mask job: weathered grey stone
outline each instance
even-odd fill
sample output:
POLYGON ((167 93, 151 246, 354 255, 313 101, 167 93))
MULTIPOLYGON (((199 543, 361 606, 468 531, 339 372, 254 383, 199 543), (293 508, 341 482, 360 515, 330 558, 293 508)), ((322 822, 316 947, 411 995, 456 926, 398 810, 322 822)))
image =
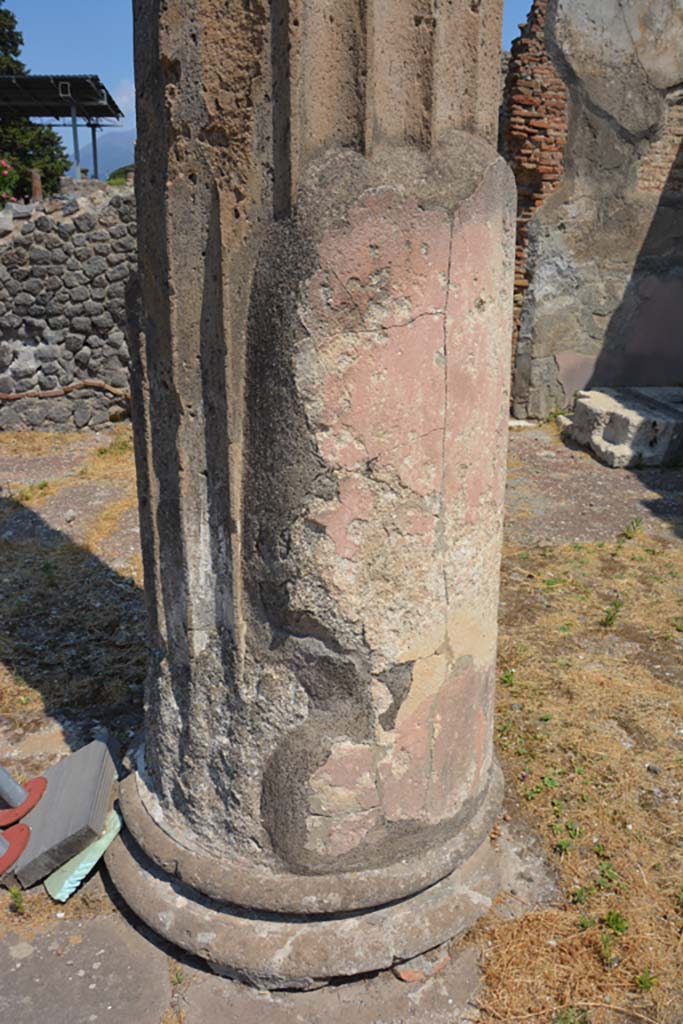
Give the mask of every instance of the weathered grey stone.
POLYGON ((76 229, 73 222, 74 221, 65 220, 56 223, 56 230, 59 236, 65 240, 69 239, 74 233, 76 229))
POLYGON ((72 330, 76 332, 86 334, 90 333, 92 325, 90 319, 86 317, 79 317, 72 318, 71 324, 72 330))
POLYGON ((326 980, 363 974, 412 957, 462 933, 489 909, 500 884, 496 869, 496 855, 488 843, 444 880, 407 900, 373 910, 353 919, 332 917, 316 919, 303 926, 300 920, 261 915, 198 899, 192 891, 171 878, 160 875, 130 840, 117 840, 107 855, 107 867, 117 888, 147 924, 191 953, 207 958, 215 971, 237 977, 262 989, 305 989, 326 980))
POLYGON ((76 230, 80 232, 89 233, 95 229, 96 221, 92 214, 84 212, 74 218, 73 223, 76 230))
POLYGON ((120 265, 114 266, 107 270, 106 277, 107 281, 113 283, 124 280, 130 276, 130 270, 127 263, 121 263, 120 265))
POLYGON ((123 370, 116 368, 107 367, 107 376, 108 382, 114 387, 125 389, 128 385, 128 374, 123 370))
MULTIPOLYGON (((41 399, 41 409, 37 410, 38 414, 34 425, 40 425, 43 419, 55 425, 62 425, 71 423, 72 413, 72 401, 67 397, 58 397, 49 399, 41 399), (39 415, 42 411, 42 417, 39 415)), ((36 411, 36 405, 34 402, 31 407, 32 411, 36 411)))
POLYGON ((33 376, 38 371, 38 364, 36 356, 36 349, 23 347, 18 350, 12 363, 12 373, 15 378, 20 379, 33 376))
POLYGON ((68 334, 65 339, 65 348, 71 353, 76 353, 82 348, 85 341, 84 335, 77 334, 68 334))
POLYGON ((108 266, 106 260, 99 256, 93 256, 83 264, 83 270, 87 277, 91 280, 101 274, 106 272, 108 266))
POLYGON ((135 239, 129 236, 115 240, 112 244, 112 251, 117 252, 130 253, 135 251, 136 245, 135 239))
POLYGON ((115 252, 109 252, 107 258, 107 262, 112 266, 117 266, 127 261, 127 256, 125 253, 115 252))
POLYGON ((619 468, 679 465, 683 463, 683 388, 638 388, 602 389, 579 393, 567 433, 575 442, 588 446, 601 461, 612 467, 619 468))
POLYGON ((61 277, 61 283, 58 277, 57 281, 58 285, 63 282, 64 286, 73 289, 79 286, 88 284, 88 279, 85 274, 79 271, 66 271, 61 277))
POLYGON ((56 249, 50 253, 50 262, 60 266, 66 264, 68 257, 66 248, 56 249))
MULTIPOLYGON (((57 342, 51 342, 44 338, 42 342, 38 344, 36 351, 37 358, 41 360, 49 360, 51 361, 57 358, 59 354, 59 348, 57 342)), ((60 332, 49 332, 53 335, 59 335, 60 332)))
POLYGON ((91 406, 86 402, 80 401, 75 406, 73 416, 75 426, 80 429, 88 425, 92 415, 91 406))
POLYGON ((12 346, 6 341, 0 341, 0 370, 6 369, 12 362, 14 354, 12 346))
POLYGON ((99 332, 104 333, 108 332, 114 325, 114 321, 112 317, 108 312, 105 312, 100 315, 93 317, 93 325, 99 332))
POLYGON ((51 263, 51 255, 49 251, 42 246, 34 245, 29 250, 29 260, 34 265, 51 263))

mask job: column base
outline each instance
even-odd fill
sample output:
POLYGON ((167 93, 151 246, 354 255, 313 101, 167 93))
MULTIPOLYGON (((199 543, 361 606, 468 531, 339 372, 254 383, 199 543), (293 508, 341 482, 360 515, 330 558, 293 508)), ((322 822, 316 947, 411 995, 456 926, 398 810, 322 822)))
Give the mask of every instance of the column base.
POLYGON ((158 868, 214 902, 286 917, 360 913, 410 898, 444 879, 468 861, 489 834, 499 815, 503 796, 503 777, 498 763, 494 760, 488 779, 488 785, 475 807, 464 808, 461 816, 448 823, 436 842, 434 835, 425 835, 420 848, 414 842, 411 849, 390 863, 370 868, 359 868, 321 874, 297 874, 276 863, 259 863, 233 852, 221 855, 203 850, 190 832, 168 817, 145 782, 144 756, 139 757, 139 771, 131 774, 120 784, 119 799, 122 815, 133 840, 158 868))
POLYGON ((310 989, 338 978, 351 977, 387 968, 435 947, 465 932, 488 910, 499 887, 497 856, 488 839, 456 870, 437 884, 409 898, 368 911, 314 917, 277 915, 253 911, 209 899, 157 867, 126 832, 110 848, 105 859, 113 882, 133 912, 166 940, 207 961, 214 971, 263 989, 310 989))

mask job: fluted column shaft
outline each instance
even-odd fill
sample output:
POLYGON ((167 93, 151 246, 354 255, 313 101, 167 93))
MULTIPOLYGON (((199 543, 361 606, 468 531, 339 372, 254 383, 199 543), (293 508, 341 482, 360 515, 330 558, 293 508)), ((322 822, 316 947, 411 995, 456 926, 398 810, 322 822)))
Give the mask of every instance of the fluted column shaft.
POLYGON ((495 151, 501 4, 495 0, 281 0, 227 5, 214 0, 137 1, 136 8, 139 144, 138 184, 142 315, 135 348, 135 424, 144 555, 153 652, 147 694, 145 755, 125 806, 133 835, 152 858, 212 898, 283 914, 317 914, 377 907, 418 893, 453 872, 483 846, 501 791, 492 751, 492 713, 511 316, 513 185, 495 151), (169 854, 168 841, 187 855, 169 854))

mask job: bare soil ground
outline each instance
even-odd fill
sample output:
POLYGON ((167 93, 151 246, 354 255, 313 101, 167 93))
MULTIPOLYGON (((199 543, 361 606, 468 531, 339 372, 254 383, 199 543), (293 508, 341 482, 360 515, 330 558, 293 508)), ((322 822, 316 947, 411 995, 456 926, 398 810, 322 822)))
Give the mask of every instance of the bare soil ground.
MULTIPOLYGON (((493 914, 476 930, 487 981, 478 1016, 486 1024, 526 1021, 542 1024, 683 1024, 683 673, 683 470, 613 471, 563 444, 552 426, 512 432, 502 597, 497 744, 508 782, 508 816, 524 819, 540 835, 561 879, 561 898, 549 908, 530 907, 515 921, 493 914)), ((106 435, 0 435, 0 759, 20 778, 30 777, 107 726, 124 744, 140 722, 145 650, 132 449, 127 427, 106 435)), ((0 934, 35 936, 54 923, 56 908, 38 891, 25 895, 21 914, 8 895, 0 897, 0 934)), ((75 897, 62 909, 68 920, 117 913, 105 891, 89 889, 75 897)), ((172 1006, 164 1020, 181 1021, 183 1012, 172 1006)))

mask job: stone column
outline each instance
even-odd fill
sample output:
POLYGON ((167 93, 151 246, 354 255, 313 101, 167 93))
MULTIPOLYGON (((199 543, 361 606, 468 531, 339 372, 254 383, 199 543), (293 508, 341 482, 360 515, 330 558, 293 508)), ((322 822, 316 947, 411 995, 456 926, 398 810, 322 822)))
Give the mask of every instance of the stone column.
POLYGON ((32 202, 39 202, 43 200, 42 176, 40 169, 33 168, 31 172, 32 202))
POLYGON ((499 99, 500 1, 430 3, 425 0, 286 0, 228 5, 210 0, 137 1, 138 189, 142 320, 133 333, 135 432, 152 661, 146 694, 146 747, 120 795, 129 834, 109 852, 109 868, 124 898, 151 927, 225 972, 264 986, 295 987, 382 968, 431 948, 469 926, 488 906, 497 884, 488 835, 500 806, 502 782, 492 752, 492 714, 511 332, 514 184, 493 146, 499 99))

